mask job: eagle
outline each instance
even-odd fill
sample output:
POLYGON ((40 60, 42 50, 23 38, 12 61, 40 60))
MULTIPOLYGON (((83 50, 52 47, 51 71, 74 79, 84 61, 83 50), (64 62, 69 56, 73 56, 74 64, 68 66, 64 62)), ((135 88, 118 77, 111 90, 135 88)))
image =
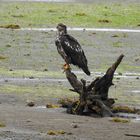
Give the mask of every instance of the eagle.
POLYGON ((57 46, 58 53, 60 54, 65 61, 66 63, 65 65, 73 64, 73 65, 77 66, 83 70, 87 75, 90 75, 90 72, 87 65, 88 63, 87 59, 83 50, 81 47, 81 46, 75 38, 68 34, 67 33, 67 26, 61 23, 59 23, 56 28, 57 28, 58 34, 58 35, 55 41, 55 45, 57 46))

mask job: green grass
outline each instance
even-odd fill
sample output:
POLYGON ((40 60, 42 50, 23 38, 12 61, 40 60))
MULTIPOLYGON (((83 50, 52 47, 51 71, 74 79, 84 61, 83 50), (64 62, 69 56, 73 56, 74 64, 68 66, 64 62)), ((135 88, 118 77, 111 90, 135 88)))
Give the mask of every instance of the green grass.
POLYGON ((56 26, 56 24, 61 22, 67 24, 68 26, 89 27, 137 27, 138 24, 140 24, 140 5, 124 5, 112 4, 108 5, 98 4, 72 4, 64 3, 66 4, 56 3, 27 3, 23 2, 17 3, 11 2, 13 3, 1 3, 0 6, 0 25, 13 24, 17 24, 21 26, 22 27, 52 27, 56 26))
POLYGON ((10 71, 6 69, 0 68, 0 75, 4 76, 5 78, 5 76, 8 77, 6 76, 11 77, 16 77, 14 78, 19 77, 35 77, 33 78, 39 77, 54 78, 64 78, 65 76, 62 72, 52 71, 44 71, 46 72, 31 70, 18 70, 10 71))
POLYGON ((110 98, 115 98, 118 100, 114 101, 119 104, 121 103, 124 104, 124 103, 130 105, 135 104, 140 105, 140 96, 139 95, 135 95, 125 94, 123 89, 121 88, 120 90, 119 87, 116 91, 116 93, 112 94, 110 91, 109 95, 110 93, 110 98))
MULTIPOLYGON (((129 64, 123 62, 123 63, 120 64, 116 70, 117 73, 123 73, 130 72, 134 73, 132 72, 136 73, 134 72, 139 73, 140 67, 140 66, 136 65, 138 66, 133 65, 129 65, 129 64)), ((106 64, 106 62, 105 62, 101 64, 99 68, 96 68, 96 71, 100 72, 104 72, 104 74, 107 70, 114 62, 111 64, 106 64)))
POLYGON ((4 84, 6 85, 1 85, 0 88, 1 93, 10 94, 24 95, 28 94, 32 95, 33 99, 35 97, 39 97, 39 96, 43 97, 54 98, 71 97, 77 97, 78 94, 73 92, 69 91, 69 89, 59 85, 46 85, 30 86, 23 86, 8 84, 4 84))
POLYGON ((7 126, 2 122, 0 122, 0 128, 5 127, 7 126))
POLYGON ((140 66, 136 65, 138 66, 134 66, 126 64, 121 64, 118 70, 116 70, 122 73, 127 71, 134 72, 139 72, 140 68, 140 66))
POLYGON ((117 42, 113 42, 113 47, 117 47, 118 48, 122 47, 122 42, 118 41, 117 42))

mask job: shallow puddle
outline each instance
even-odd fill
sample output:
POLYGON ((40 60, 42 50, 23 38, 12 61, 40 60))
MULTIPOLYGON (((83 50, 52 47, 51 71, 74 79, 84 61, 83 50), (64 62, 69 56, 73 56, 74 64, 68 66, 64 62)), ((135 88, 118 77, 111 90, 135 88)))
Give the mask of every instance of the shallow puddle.
MULTIPOLYGON (((8 82, 17 81, 23 81, 21 82, 28 81, 32 81, 30 82, 35 81, 43 81, 58 82, 65 82, 67 81, 66 77, 65 79, 59 78, 43 78, 45 77, 37 78, 38 77, 28 78, 29 77, 25 78, 10 78, 6 77, 8 78, 4 77, 5 78, 1 77, 0 82, 3 82, 8 81, 6 82, 10 81, 8 82)), ((137 79, 135 78, 139 79, 140 75, 140 73, 125 73, 121 75, 120 75, 117 73, 115 73, 114 76, 116 78, 120 78, 133 79, 137 79)), ((92 76, 92 77, 96 77, 100 76, 99 77, 104 75, 106 73, 100 72, 94 72, 96 73, 91 72, 92 76)), ((72 71, 76 74, 82 75, 85 74, 81 71, 72 71)), ((140 92, 140 91, 132 91, 135 92, 140 92)))
POLYGON ((133 93, 140 93, 140 90, 132 90, 134 91, 130 91, 133 93))
POLYGON ((13 81, 19 82, 17 81, 22 82, 27 82, 25 81, 35 82, 39 81, 40 83, 41 81, 44 82, 42 81, 46 82, 44 81, 50 82, 48 81, 53 82, 66 82, 67 80, 66 79, 56 78, 32 78, 34 79, 28 78, 2 78, 1 77, 0 82, 13 82, 11 81, 15 82, 13 81))
POLYGON ((66 109, 64 108, 59 107, 61 108, 48 108, 45 106, 38 106, 36 107, 32 107, 39 111, 43 111, 46 110, 48 112, 53 112, 51 113, 56 112, 61 112, 59 113, 63 112, 66 112, 66 109))
MULTIPOLYGON (((73 27, 75 28, 68 28, 68 31, 90 31, 105 32, 129 32, 136 33, 140 33, 140 30, 136 29, 118 29, 104 28, 79 28, 73 27)), ((21 29, 17 29, 15 30, 29 31, 57 31, 57 29, 55 28, 19 28, 21 29)))
POLYGON ((116 113, 117 116, 123 118, 130 119, 132 123, 133 122, 140 123, 140 115, 131 113, 116 113))
POLYGON ((38 106, 34 108, 41 109, 46 109, 46 106, 38 106))
POLYGON ((139 117, 135 119, 132 119, 132 122, 140 123, 140 117, 139 117))

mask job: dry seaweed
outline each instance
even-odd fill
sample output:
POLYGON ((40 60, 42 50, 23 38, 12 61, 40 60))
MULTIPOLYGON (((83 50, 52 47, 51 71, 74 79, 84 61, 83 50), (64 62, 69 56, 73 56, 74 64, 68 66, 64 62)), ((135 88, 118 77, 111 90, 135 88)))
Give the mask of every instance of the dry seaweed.
POLYGON ((127 119, 118 118, 116 117, 110 120, 110 121, 118 123, 129 123, 131 121, 127 119))
POLYGON ((103 23, 108 23, 112 22, 106 19, 101 19, 103 20, 98 20, 98 22, 103 23))
POLYGON ((58 131, 54 130, 50 130, 46 133, 49 135, 62 135, 66 133, 65 131, 61 130, 56 130, 58 131))
POLYGON ((8 57, 2 56, 0 56, 0 61, 2 59, 6 59, 8 57))
POLYGON ((60 108, 62 106, 55 104, 47 104, 46 107, 49 108, 60 108))
POLYGON ((2 122, 0 122, 0 127, 6 127, 6 125, 2 122))
POLYGON ((113 106, 112 111, 116 113, 118 112, 127 113, 137 113, 137 109, 131 107, 125 106, 113 106))
POLYGON ((0 25, 0 29, 1 28, 14 29, 20 29, 20 26, 16 24, 10 24, 8 25, 0 25))

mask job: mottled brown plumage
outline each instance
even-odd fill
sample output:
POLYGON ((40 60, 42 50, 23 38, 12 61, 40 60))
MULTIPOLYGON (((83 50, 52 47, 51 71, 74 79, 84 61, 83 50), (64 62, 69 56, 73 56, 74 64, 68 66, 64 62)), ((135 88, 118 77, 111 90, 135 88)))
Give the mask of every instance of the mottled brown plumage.
POLYGON ((58 31, 58 35, 56 39, 55 43, 57 47, 58 53, 60 54, 67 64, 72 64, 77 66, 83 70, 87 75, 90 75, 90 71, 88 69, 87 63, 88 63, 85 55, 83 50, 77 40, 68 34, 67 33, 67 29, 66 25, 65 25, 61 23, 59 25, 58 23, 57 29, 58 31))

